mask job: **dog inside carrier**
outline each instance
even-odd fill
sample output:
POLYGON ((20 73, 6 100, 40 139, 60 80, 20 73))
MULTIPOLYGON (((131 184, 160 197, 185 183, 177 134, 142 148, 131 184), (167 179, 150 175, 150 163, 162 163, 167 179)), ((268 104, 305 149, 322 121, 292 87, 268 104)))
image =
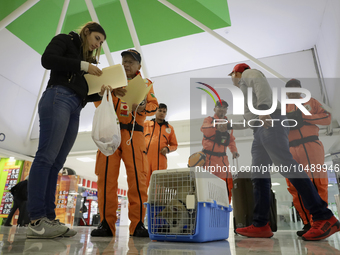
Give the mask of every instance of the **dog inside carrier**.
POLYGON ((151 240, 188 242, 203 242, 227 239, 229 235, 229 214, 232 210, 228 202, 228 194, 225 182, 211 173, 199 168, 190 168, 186 169, 159 170, 152 173, 150 185, 148 202, 146 203, 148 215, 148 229, 151 240))
POLYGON ((153 175, 149 191, 149 200, 151 217, 152 221, 148 223, 152 233, 164 235, 168 234, 175 235, 193 235, 195 230, 196 218, 196 211, 195 207, 196 195, 195 177, 193 172, 187 171, 185 172, 180 172, 174 173, 170 172, 166 173, 153 175))

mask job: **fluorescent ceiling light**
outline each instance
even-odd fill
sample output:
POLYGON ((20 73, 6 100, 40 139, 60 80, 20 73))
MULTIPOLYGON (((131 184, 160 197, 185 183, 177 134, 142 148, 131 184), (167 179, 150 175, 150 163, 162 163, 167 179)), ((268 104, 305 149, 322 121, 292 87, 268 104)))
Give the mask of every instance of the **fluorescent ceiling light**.
POLYGON ((282 184, 275 182, 271 184, 273 185, 271 186, 278 186, 282 184))
POLYGON ((328 184, 329 187, 330 185, 330 187, 334 185, 332 184, 328 184))
POLYGON ((83 157, 81 158, 77 158, 77 160, 84 162, 93 162, 96 160, 88 157, 83 157))

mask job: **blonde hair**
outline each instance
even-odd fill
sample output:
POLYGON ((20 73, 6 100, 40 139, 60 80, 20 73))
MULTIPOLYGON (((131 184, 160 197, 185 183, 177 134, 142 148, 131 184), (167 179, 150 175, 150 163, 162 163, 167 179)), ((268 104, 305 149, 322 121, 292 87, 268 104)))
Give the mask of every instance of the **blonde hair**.
POLYGON ((98 23, 94 22, 87 22, 81 29, 79 33, 80 36, 82 41, 83 59, 88 62, 93 63, 97 63, 99 62, 99 58, 101 51, 101 46, 96 49, 94 50, 96 51, 88 51, 89 47, 88 43, 86 39, 87 35, 86 34, 86 29, 88 29, 90 33, 94 32, 98 32, 104 35, 104 41, 106 38, 106 34, 103 28, 98 23))

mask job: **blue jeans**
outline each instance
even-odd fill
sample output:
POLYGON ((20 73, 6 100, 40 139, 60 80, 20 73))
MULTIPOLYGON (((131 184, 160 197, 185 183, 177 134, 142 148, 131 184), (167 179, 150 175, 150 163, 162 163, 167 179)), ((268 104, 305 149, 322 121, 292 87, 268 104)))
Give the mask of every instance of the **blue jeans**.
POLYGON ((56 186, 58 177, 58 173, 63 166, 70 151, 75 141, 78 132, 80 112, 82 108, 81 99, 71 90, 63 86, 54 86, 51 88, 47 88, 40 100, 38 109, 40 126, 39 144, 37 152, 30 171, 28 185, 28 210, 32 221, 44 217, 46 217, 52 220, 56 218, 55 211, 55 200, 56 186))
MULTIPOLYGON (((289 142, 288 138, 289 128, 281 126, 281 121, 287 118, 285 116, 277 115, 270 116, 274 119, 280 119, 280 121, 275 121, 274 126, 267 129, 260 127, 254 129, 254 138, 251 151, 252 155, 252 170, 256 169, 265 170, 265 166, 267 167, 272 165, 286 167, 280 174, 289 179, 300 195, 306 208, 313 216, 313 221, 331 218, 330 217, 334 214, 327 208, 327 203, 321 199, 315 187, 310 180, 307 174, 303 171, 298 171, 298 164, 293 158, 289 150, 289 142), (294 172, 294 166, 296 170, 294 172)), ((270 173, 267 171, 252 171, 252 178, 254 194, 254 203, 253 226, 260 227, 265 225, 269 222, 270 200, 270 194, 271 184, 270 173)))

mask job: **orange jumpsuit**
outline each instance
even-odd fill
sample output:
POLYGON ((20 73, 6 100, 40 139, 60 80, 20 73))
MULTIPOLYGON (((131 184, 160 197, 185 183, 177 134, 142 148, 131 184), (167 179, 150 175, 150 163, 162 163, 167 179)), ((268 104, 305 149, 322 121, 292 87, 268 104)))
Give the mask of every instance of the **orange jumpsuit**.
POLYGON ((169 123, 165 121, 159 125, 154 119, 144 122, 144 132, 146 147, 146 152, 148 160, 148 167, 147 184, 149 187, 150 178, 153 171, 167 169, 167 157, 159 152, 163 147, 167 147, 169 152, 177 150, 178 145, 174 129, 169 123))
POLYGON ((231 202, 231 194, 232 196, 231 190, 233 186, 232 176, 230 171, 228 157, 226 154, 226 148, 228 147, 231 152, 237 152, 236 144, 235 142, 235 138, 233 135, 233 130, 227 130, 230 136, 228 145, 223 145, 216 142, 215 140, 217 128, 213 126, 213 119, 219 119, 215 114, 214 117, 209 117, 205 118, 201 130, 203 133, 203 138, 202 143, 203 147, 203 151, 206 155, 206 161, 204 167, 211 166, 221 166, 222 171, 217 171, 213 172, 213 174, 226 181, 228 191, 229 203, 231 202), (225 166, 224 169, 228 171, 223 171, 223 166, 225 166))
MULTIPOLYGON (((327 172, 323 170, 318 173, 316 169, 324 164, 324 148, 322 142, 318 140, 319 128, 315 125, 329 125, 331 122, 331 114, 325 110, 319 102, 312 97, 309 101, 303 104, 312 115, 307 116, 302 113, 302 116, 304 125, 298 129, 290 130, 288 138, 290 143, 290 151, 294 159, 306 169, 306 167, 312 171, 307 171, 306 171, 317 190, 321 198, 327 203, 328 201, 328 181, 327 172), (315 171, 312 170, 313 163, 315 167, 315 171)), ((288 190, 293 195, 293 203, 305 225, 308 223, 312 224, 312 218, 308 211, 304 206, 301 198, 296 190, 287 178, 288 190)), ((289 113, 297 110, 297 106, 290 104, 292 105, 287 105, 287 113, 289 113)))
MULTIPOLYGON (((118 98, 112 93, 114 106, 121 126, 121 144, 113 155, 107 157, 98 150, 96 163, 95 172, 98 177, 98 204, 101 220, 105 218, 113 234, 115 234, 115 224, 117 220, 116 212, 118 208, 118 198, 117 194, 119 173, 121 158, 124 162, 126 169, 128 188, 127 194, 129 203, 129 218, 131 222, 129 227, 130 235, 132 235, 138 223, 144 221, 145 211, 143 203, 147 201, 147 187, 146 183, 147 169, 147 162, 145 141, 143 133, 143 127, 146 116, 150 116, 154 115, 158 106, 158 102, 154 95, 154 91, 152 87, 147 96, 147 101, 145 109, 140 113, 136 114, 135 126, 131 142, 128 146, 127 142, 130 138, 132 128, 133 118, 127 104, 118 98)), ((149 87, 152 82, 146 79, 146 83, 149 87)), ((102 102, 95 102, 96 108, 102 102)))

